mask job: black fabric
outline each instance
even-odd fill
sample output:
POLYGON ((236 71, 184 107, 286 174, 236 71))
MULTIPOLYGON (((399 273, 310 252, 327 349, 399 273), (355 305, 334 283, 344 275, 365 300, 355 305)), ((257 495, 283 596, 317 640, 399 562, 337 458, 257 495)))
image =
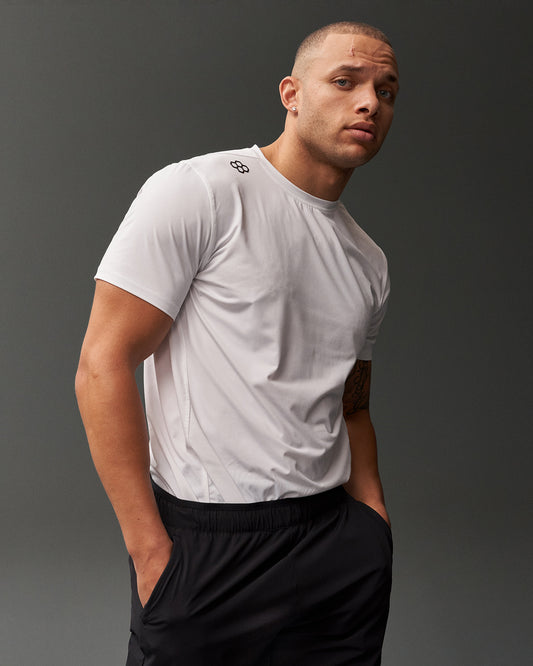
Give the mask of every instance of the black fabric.
POLYGON ((134 567, 130 559, 132 587, 132 620, 127 666, 378 666, 381 662, 381 649, 388 613, 391 582, 392 540, 390 529, 381 516, 368 506, 352 499, 341 487, 312 497, 247 504, 206 504, 179 500, 156 486, 154 490, 163 521, 174 543, 170 560, 145 607, 139 601, 134 567))

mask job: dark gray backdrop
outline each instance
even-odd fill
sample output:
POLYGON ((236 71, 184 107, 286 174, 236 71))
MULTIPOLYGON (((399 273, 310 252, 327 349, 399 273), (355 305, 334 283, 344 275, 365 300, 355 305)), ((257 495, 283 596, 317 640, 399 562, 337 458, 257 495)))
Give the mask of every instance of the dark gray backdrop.
POLYGON ((2 380, 2 566, 0 660, 1 666, 112 666, 123 663, 128 631, 128 573, 118 527, 92 467, 73 395, 73 377, 92 296, 92 277, 105 247, 142 182, 161 165, 204 152, 271 142, 282 129, 283 115, 276 84, 289 71, 295 46, 308 32, 327 22, 354 18, 376 24, 389 34, 399 58, 402 88, 391 134, 376 161, 356 172, 342 199, 356 218, 388 253, 393 283, 392 300, 374 360, 373 411, 380 442, 382 473, 395 532, 395 583, 383 664, 390 666, 514 666, 531 662, 531 478, 531 231, 528 164, 531 153, 531 132, 526 124, 532 105, 529 53, 530 3, 490 0, 405 1, 215 0, 59 2, 59 0, 0 2, 1 160, 1 209, 3 289, 2 380))

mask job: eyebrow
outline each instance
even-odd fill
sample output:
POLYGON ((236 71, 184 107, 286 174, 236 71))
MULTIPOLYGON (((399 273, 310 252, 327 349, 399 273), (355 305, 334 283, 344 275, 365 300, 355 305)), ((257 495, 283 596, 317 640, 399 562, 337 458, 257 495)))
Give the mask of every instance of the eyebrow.
MULTIPOLYGON (((337 67, 333 70, 331 74, 335 74, 337 72, 347 72, 345 71, 351 72, 358 73, 362 71, 367 68, 364 66, 359 66, 351 65, 345 64, 347 65, 341 65, 337 67)), ((398 84, 398 77, 389 71, 385 76, 388 81, 392 83, 398 84)))

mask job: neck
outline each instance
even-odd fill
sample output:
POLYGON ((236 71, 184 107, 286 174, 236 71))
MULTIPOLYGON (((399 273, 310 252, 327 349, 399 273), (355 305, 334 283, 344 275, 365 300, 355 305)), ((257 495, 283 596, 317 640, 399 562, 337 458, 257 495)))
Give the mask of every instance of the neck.
POLYGON ((275 142, 261 149, 265 157, 282 175, 299 188, 314 196, 326 200, 335 201, 340 197, 354 169, 340 169, 317 159, 301 144, 291 139, 287 133, 283 132, 275 142))

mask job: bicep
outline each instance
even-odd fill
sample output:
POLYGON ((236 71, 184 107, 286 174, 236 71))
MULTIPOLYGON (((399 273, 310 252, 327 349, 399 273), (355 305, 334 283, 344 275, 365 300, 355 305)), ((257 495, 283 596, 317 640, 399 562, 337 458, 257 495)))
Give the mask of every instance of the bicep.
POLYGON ((371 372, 371 361, 367 360, 357 360, 347 378, 343 396, 343 413, 345 419, 353 416, 357 411, 369 409, 371 372))
POLYGON ((167 334, 173 322, 172 318, 161 310, 124 290, 102 280, 97 280, 90 319, 82 350, 82 359, 84 355, 99 358, 107 363, 127 363, 133 368, 137 367, 141 362, 157 349, 167 334))

